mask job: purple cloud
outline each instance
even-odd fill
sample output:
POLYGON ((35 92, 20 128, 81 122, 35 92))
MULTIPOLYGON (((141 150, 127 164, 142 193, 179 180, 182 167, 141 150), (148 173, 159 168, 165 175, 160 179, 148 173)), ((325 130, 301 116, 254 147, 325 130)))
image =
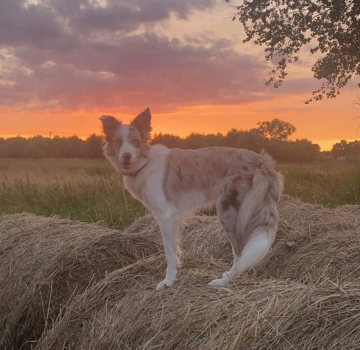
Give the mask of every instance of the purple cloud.
POLYGON ((7 88, 12 91, 15 104, 17 92, 21 90, 23 94, 34 95, 34 99, 43 102, 44 108, 49 108, 56 100, 62 108, 115 108, 130 109, 139 105, 149 104, 163 110, 175 108, 180 105, 204 104, 240 103, 259 98, 258 93, 263 87, 263 83, 255 78, 259 71, 264 71, 265 67, 247 56, 242 56, 224 45, 223 41, 210 47, 191 46, 176 39, 172 40, 152 34, 142 34, 122 38, 116 44, 108 42, 83 42, 77 48, 63 52, 56 47, 52 50, 42 50, 32 47, 20 47, 13 50, 16 56, 28 71, 14 70, 15 75, 9 78, 17 83, 7 88))
POLYGON ((114 109, 136 112, 140 106, 150 105, 161 111, 175 109, 182 105, 243 103, 271 97, 275 93, 264 87, 264 78, 269 68, 250 56, 240 54, 233 49, 229 40, 207 39, 206 45, 201 45, 201 40, 186 40, 172 39, 150 32, 139 31, 142 25, 165 21, 173 14, 185 19, 194 9, 202 10, 214 5, 214 0, 191 1, 187 0, 145 0, 123 1, 107 0, 107 6, 97 6, 94 0, 46 0, 30 5, 21 0, 2 0, 0 4, 0 47, 8 53, 2 58, 4 68, 0 74, 0 102, 3 107, 26 109, 114 109))

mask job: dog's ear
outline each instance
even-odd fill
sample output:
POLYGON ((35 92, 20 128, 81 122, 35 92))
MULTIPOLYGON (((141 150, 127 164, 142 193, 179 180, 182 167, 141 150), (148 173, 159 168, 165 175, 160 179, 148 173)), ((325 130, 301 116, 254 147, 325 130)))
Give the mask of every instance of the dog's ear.
POLYGON ((147 140, 149 139, 149 135, 151 131, 151 116, 150 109, 148 108, 145 110, 136 117, 130 124, 138 130, 139 130, 143 138, 147 140))
POLYGON ((112 116, 103 116, 99 118, 102 122, 103 126, 103 130, 105 137, 106 141, 111 141, 113 138, 118 127, 121 126, 121 122, 112 116))

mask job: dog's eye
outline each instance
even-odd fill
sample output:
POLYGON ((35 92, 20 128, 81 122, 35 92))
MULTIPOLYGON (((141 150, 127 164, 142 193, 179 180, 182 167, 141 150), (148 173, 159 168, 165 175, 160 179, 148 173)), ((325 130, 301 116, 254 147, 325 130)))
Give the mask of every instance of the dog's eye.
POLYGON ((116 138, 114 141, 115 145, 120 145, 121 143, 121 139, 120 138, 116 138))
POLYGON ((139 146, 140 144, 140 140, 136 139, 135 140, 134 138, 133 143, 135 146, 139 146))

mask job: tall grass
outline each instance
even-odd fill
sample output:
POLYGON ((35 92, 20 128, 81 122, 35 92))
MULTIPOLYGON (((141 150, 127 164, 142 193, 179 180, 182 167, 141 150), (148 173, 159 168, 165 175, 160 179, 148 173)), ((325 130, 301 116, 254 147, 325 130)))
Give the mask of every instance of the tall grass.
POLYGON ((110 226, 122 229, 127 226, 137 218, 145 213, 145 209, 124 190, 121 184, 121 179, 105 161, 45 160, 1 160, 0 165, 0 213, 7 213, 28 212, 46 216, 54 215, 89 222, 104 220, 110 226))
POLYGON ((285 193, 290 195, 303 201, 329 206, 334 206, 346 204, 355 204, 360 203, 360 162, 350 164, 333 162, 328 164, 301 165, 284 165, 278 166, 285 177, 285 193))
MULTIPOLYGON (((146 212, 142 205, 131 197, 129 193, 123 189, 120 177, 105 160, 68 160, 62 159, 28 160, 0 159, 0 213, 10 213, 27 212, 47 216, 54 215, 88 222, 105 221, 109 226, 122 229, 146 212)), ((330 163, 332 164, 298 165, 278 165, 279 170, 285 175, 285 193, 303 201, 331 206, 360 203, 360 164, 330 163)), ((203 212, 208 215, 214 215, 216 211, 212 208, 203 212)))

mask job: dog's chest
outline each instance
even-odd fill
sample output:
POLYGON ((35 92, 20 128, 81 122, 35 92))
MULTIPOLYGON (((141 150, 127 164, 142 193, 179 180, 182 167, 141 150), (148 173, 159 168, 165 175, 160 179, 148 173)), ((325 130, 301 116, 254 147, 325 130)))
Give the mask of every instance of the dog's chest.
POLYGON ((143 181, 138 181, 140 180, 139 178, 125 177, 124 178, 123 182, 125 187, 133 196, 134 197, 139 200, 143 200, 142 190, 143 188, 143 181))

